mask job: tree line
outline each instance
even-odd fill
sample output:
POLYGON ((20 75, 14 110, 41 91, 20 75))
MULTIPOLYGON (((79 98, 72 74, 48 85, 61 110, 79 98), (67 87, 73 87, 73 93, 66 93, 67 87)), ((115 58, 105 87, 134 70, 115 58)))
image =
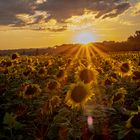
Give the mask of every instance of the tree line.
POLYGON ((129 37, 128 37, 127 41, 120 42, 110 41, 105 41, 101 43, 97 43, 97 46, 101 49, 106 52, 108 51, 112 52, 116 51, 114 52, 123 51, 140 51, 140 31, 136 31, 134 35, 132 35, 129 37))

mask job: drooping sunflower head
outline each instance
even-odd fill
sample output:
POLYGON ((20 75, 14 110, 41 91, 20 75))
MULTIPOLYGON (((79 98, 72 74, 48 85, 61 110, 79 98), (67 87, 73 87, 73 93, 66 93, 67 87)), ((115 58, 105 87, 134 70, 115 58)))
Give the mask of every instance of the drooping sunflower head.
POLYGON ((85 83, 86 84, 88 84, 92 82, 96 82, 97 78, 96 80, 97 72, 97 71, 92 68, 88 68, 84 67, 83 68, 79 68, 79 69, 76 75, 77 78, 75 78, 85 83))
POLYGON ((71 86, 67 93, 65 100, 67 105, 70 106, 72 107, 70 108, 76 108, 74 107, 78 108, 83 107, 88 100, 94 95, 92 91, 91 90, 90 86, 88 85, 86 85, 82 82, 75 84, 71 85, 71 86))
POLYGON ((114 94, 111 99, 111 105, 120 104, 120 106, 123 102, 124 104, 124 100, 126 93, 127 95, 127 91, 123 88, 119 88, 114 94))
POLYGON ((131 63, 131 61, 126 62, 122 63, 121 63, 119 67, 119 74, 122 76, 130 76, 132 73, 133 67, 131 63))
POLYGON ((128 129, 132 128, 132 129, 135 133, 139 133, 140 135, 140 109, 138 106, 138 111, 136 112, 132 112, 129 118, 126 122, 126 126, 128 129))
POLYGON ((19 96, 26 99, 30 99, 34 97, 37 97, 39 94, 40 96, 41 90, 38 84, 24 84, 22 85, 21 86, 21 90, 19 94, 19 96))

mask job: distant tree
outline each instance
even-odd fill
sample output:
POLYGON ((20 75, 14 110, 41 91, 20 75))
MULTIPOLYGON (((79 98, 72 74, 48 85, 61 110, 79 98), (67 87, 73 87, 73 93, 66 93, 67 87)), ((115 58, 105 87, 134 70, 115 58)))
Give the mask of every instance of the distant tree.
POLYGON ((39 49, 37 48, 35 52, 35 55, 39 55, 39 49))
POLYGON ((129 42, 136 43, 140 43, 140 31, 136 31, 134 35, 132 36, 131 34, 130 38, 129 36, 127 41, 129 42))
POLYGON ((22 55, 25 55, 26 53, 24 49, 22 51, 22 55))

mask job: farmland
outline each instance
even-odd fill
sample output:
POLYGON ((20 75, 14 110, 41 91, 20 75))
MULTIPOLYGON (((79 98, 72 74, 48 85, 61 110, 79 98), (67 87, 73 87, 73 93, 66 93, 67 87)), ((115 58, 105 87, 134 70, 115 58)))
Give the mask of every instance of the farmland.
POLYGON ((92 139, 96 140, 103 139, 110 140, 125 139, 138 140, 140 137, 140 89, 140 56, 139 52, 123 52, 106 54, 102 52, 98 52, 98 49, 85 47, 82 46, 79 50, 76 49, 66 54, 66 51, 60 51, 54 54, 39 55, 33 56, 19 55, 17 52, 10 55, 0 57, 0 139, 13 140, 20 140, 24 139, 33 140, 45 140, 43 139, 52 140, 88 140, 92 139))

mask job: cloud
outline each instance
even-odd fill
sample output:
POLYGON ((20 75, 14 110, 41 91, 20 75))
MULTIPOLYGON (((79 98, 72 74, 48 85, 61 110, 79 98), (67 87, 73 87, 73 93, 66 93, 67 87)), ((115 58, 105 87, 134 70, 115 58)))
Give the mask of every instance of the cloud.
POLYGON ((136 3, 136 5, 134 7, 134 15, 139 15, 140 13, 140 2, 136 3))
POLYGON ((33 14, 34 12, 33 5, 34 7, 34 0, 0 0, 0 25, 9 25, 14 24, 12 25, 20 26, 25 24, 27 23, 25 23, 20 19, 19 19, 15 16, 18 14, 33 14))
POLYGON ((127 1, 126 3, 124 0, 119 1, 121 0, 72 0, 48 0, 42 4, 38 5, 37 9, 43 11, 47 11, 50 13, 50 17, 48 18, 54 18, 58 20, 59 22, 63 22, 68 18, 69 18, 74 15, 83 15, 85 10, 85 9, 93 12, 97 14, 96 17, 96 18, 100 18, 103 15, 105 19, 106 17, 104 15, 111 13, 115 9, 116 9, 116 13, 111 16, 110 14, 110 18, 117 16, 122 13, 130 7, 130 5, 127 1))
MULTIPOLYGON (((49 27, 48 25, 47 29, 46 26, 45 25, 45 29, 52 31, 61 31, 66 29, 67 21, 73 16, 81 16, 85 14, 85 11, 89 11, 90 14, 92 12, 96 19, 97 18, 102 18, 100 19, 109 18, 113 18, 121 14, 127 10, 130 6, 130 3, 125 0, 0 0, 0 25, 13 26, 15 27, 30 26, 38 24, 40 25, 37 27, 42 27, 42 24, 46 24, 48 22, 52 19, 54 19, 57 21, 58 25, 62 24, 61 28, 56 28, 56 24, 55 27, 49 27)), ((41 29, 43 28, 37 28, 39 29, 37 30, 41 29)))
POLYGON ((125 11, 130 7, 130 4, 128 3, 123 3, 119 5, 118 5, 113 9, 115 10, 113 10, 109 13, 104 15, 103 18, 103 19, 108 17, 111 18, 115 17, 121 14, 125 11))

